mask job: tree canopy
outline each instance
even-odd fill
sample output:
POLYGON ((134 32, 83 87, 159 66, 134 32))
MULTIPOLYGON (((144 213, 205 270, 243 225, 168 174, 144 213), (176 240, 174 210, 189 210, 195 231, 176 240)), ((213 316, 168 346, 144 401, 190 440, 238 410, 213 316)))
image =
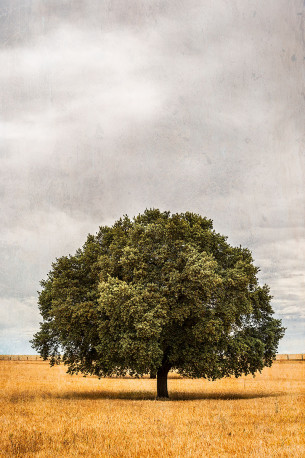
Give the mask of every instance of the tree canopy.
POLYGON ((31 344, 45 359, 50 358, 51 366, 62 360, 68 367, 68 372, 104 376, 132 374, 139 376, 151 372, 157 372, 157 389, 159 397, 167 397, 167 373, 173 368, 183 376, 207 378, 213 380, 231 375, 252 374, 272 364, 280 338, 285 334, 280 320, 273 318, 270 290, 267 285, 259 286, 257 276, 258 268, 254 266, 251 252, 246 248, 230 246, 225 237, 215 232, 211 220, 190 212, 176 214, 150 209, 132 219, 126 216, 116 221, 112 227, 102 226, 95 236, 89 234, 85 245, 73 255, 60 257, 54 262, 46 280, 42 281, 38 302, 43 321, 31 344))

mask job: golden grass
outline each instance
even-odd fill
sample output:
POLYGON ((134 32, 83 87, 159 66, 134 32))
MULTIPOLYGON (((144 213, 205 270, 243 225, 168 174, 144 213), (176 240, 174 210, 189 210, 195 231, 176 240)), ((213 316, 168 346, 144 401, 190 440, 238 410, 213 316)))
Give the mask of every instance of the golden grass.
POLYGON ((267 368, 254 378, 250 376, 238 379, 225 379, 214 382, 178 378, 172 375, 169 381, 170 401, 155 401, 156 381, 148 378, 137 379, 127 378, 99 379, 92 377, 72 376, 66 375, 64 365, 50 368, 46 362, 36 361, 0 361, 0 457, 32 456, 39 457, 181 457, 305 457, 305 362, 275 362, 272 368, 267 368))

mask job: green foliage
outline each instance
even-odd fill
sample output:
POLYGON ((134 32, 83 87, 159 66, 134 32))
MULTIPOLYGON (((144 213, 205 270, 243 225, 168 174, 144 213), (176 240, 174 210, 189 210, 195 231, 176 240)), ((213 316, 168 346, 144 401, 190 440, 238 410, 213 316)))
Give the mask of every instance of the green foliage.
POLYGON ((31 344, 45 358, 50 357, 53 365, 63 359, 70 373, 80 372, 100 376, 129 373, 137 375, 156 371, 162 367, 172 368, 187 376, 215 379, 231 375, 252 374, 266 366, 270 366, 276 354, 278 343, 284 332, 280 320, 273 319, 273 311, 270 304, 271 298, 268 286, 258 286, 257 269, 254 265, 249 249, 229 246, 225 238, 213 230, 212 221, 194 213, 172 214, 154 209, 146 211, 132 220, 125 216, 110 227, 101 227, 96 236, 89 235, 86 243, 74 256, 62 257, 54 262, 47 279, 41 282, 42 289, 39 295, 39 307, 43 320, 40 331, 35 334, 31 344))

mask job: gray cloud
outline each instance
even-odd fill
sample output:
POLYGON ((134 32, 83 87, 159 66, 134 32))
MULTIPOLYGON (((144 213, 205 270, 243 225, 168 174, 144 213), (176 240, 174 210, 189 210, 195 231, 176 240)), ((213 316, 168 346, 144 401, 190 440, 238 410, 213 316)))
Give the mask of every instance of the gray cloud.
POLYGON ((191 210, 213 218, 216 230, 228 235, 230 243, 246 245, 252 250, 256 264, 261 267, 260 280, 271 285, 276 313, 297 319, 304 316, 304 185, 305 181, 304 94, 304 6, 302 1, 233 2, 197 0, 172 2, 66 1, 0 1, 0 102, 2 117, 0 136, 1 253, 3 262, 0 282, 3 307, 8 307, 8 302, 34 296, 54 257, 72 252, 83 243, 88 232, 95 232, 100 224, 109 224, 126 212, 132 216, 151 206, 178 211, 191 210))

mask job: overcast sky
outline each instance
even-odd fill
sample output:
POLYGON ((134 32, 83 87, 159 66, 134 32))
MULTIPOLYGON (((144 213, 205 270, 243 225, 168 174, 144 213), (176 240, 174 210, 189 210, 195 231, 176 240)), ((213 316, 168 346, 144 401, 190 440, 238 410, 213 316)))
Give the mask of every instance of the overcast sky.
POLYGON ((73 0, 0 0, 0 186, 1 204, 0 229, 0 354, 30 354, 34 352, 28 341, 38 329, 37 291, 41 279, 45 278, 55 257, 72 253, 85 242, 88 233, 95 233, 100 225, 111 224, 123 214, 133 216, 150 207, 177 212, 192 211, 213 219, 215 230, 229 236, 229 243, 249 247, 260 270, 260 282, 270 284, 276 316, 282 318, 287 331, 278 351, 293 353, 305 352, 305 30, 305 2, 298 0, 73 0))

